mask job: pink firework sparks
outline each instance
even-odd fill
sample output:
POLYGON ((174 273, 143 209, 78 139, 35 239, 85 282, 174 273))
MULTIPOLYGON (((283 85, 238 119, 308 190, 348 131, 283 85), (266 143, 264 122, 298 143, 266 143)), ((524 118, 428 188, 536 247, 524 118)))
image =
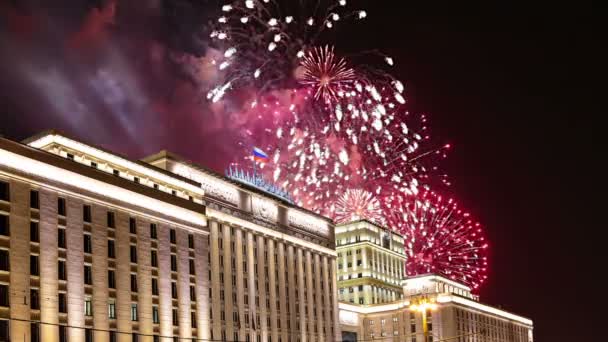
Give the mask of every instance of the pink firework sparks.
POLYGON ((351 84, 355 79, 355 73, 353 69, 348 67, 346 62, 343 58, 339 58, 335 56, 333 47, 326 46, 324 47, 317 47, 310 49, 302 59, 301 66, 304 70, 300 83, 314 89, 314 99, 323 99, 326 104, 336 101, 338 97, 338 93, 342 91, 347 84, 351 84))
POLYGON ((339 198, 336 204, 334 216, 336 223, 346 223, 362 219, 368 220, 380 224, 384 224, 384 217, 378 199, 374 197, 372 193, 361 189, 347 189, 343 196, 339 198))
POLYGON ((471 286, 474 291, 487 279, 487 252, 488 244, 483 234, 481 226, 471 218, 469 214, 459 209, 457 203, 452 200, 444 200, 433 192, 427 191, 418 195, 408 198, 402 208, 399 225, 399 231, 405 236, 408 259, 406 268, 409 275, 413 275, 429 273, 438 273, 471 286))

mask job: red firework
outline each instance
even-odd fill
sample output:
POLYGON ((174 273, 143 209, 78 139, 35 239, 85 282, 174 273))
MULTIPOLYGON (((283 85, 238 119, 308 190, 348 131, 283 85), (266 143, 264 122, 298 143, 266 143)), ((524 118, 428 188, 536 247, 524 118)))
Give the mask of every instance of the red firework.
POLYGON ((349 189, 337 201, 334 213, 334 220, 338 223, 346 223, 362 219, 368 220, 380 224, 384 224, 384 216, 378 200, 372 193, 361 189, 349 189))
POLYGON ((407 199, 397 220, 400 232, 405 236, 408 259, 406 266, 408 275, 432 273, 437 273, 466 284, 476 291, 487 278, 487 250, 488 246, 479 223, 475 222, 468 213, 462 211, 452 199, 446 200, 432 192, 428 191, 407 199))
POLYGON ((314 99, 322 98, 326 104, 337 100, 339 92, 348 84, 352 83, 356 78, 354 70, 348 67, 344 58, 337 58, 334 53, 334 48, 327 45, 324 47, 314 47, 302 58, 301 65, 303 72, 299 82, 314 89, 314 99))

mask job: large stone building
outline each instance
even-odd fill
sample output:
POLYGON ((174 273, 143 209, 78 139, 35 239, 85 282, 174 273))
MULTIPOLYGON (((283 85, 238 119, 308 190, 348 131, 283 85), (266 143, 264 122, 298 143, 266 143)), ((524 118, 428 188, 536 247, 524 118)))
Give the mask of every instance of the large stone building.
POLYGON ((470 287, 437 275, 428 275, 409 277, 405 274, 406 257, 403 248, 403 237, 367 221, 358 221, 336 227, 336 247, 338 254, 339 315, 343 341, 378 341, 423 342, 440 341, 463 342, 532 342, 533 323, 529 319, 480 303, 478 297, 472 294, 470 287))
POLYGON ((405 266, 406 258, 404 248, 404 240, 402 236, 378 225, 364 219, 337 226, 335 230, 338 268, 337 272, 338 278, 339 300, 343 302, 364 305, 393 302, 403 297, 403 280, 405 276, 405 266))
POLYGON ((55 132, 47 132, 21 143, 0 138, 0 341, 109 341, 147 341, 222 340, 286 342, 335 341, 342 339, 338 321, 334 227, 330 221, 295 206, 274 192, 216 174, 164 152, 138 162, 55 132))

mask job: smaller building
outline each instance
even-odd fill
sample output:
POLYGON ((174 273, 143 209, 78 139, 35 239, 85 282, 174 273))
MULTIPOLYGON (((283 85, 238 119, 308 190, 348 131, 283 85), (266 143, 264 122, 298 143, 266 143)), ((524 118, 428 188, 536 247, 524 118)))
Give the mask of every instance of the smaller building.
POLYGON ((533 342, 533 322, 529 319, 480 303, 478 297, 472 294, 469 287, 438 275, 430 274, 405 279, 403 289, 404 298, 391 303, 376 305, 354 305, 350 303, 339 303, 339 317, 344 341, 371 340, 415 342, 425 341, 484 342, 533 342))
POLYGON ((357 221, 337 226, 335 230, 338 271, 339 300, 346 303, 361 305, 367 305, 393 302, 403 298, 403 280, 405 276, 405 267, 406 257, 404 249, 404 237, 386 228, 365 220, 357 221))

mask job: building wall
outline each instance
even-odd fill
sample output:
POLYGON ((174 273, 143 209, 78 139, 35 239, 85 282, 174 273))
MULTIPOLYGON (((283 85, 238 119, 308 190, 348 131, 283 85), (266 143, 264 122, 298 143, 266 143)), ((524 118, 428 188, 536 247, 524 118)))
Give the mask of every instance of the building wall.
MULTIPOLYGON (((440 306, 435 310, 427 312, 427 319, 428 335, 433 341, 448 340, 458 342, 531 342, 532 327, 493 315, 483 313, 477 310, 458 305, 449 304, 440 306)), ((367 314, 349 312, 347 319, 343 318, 341 325, 342 332, 356 332, 358 340, 380 339, 384 341, 401 341, 405 342, 424 341, 424 334, 422 312, 399 309, 367 314), (355 317, 355 321, 350 321, 355 317)))
POLYGON ((337 321, 334 317, 333 303, 335 296, 329 294, 331 289, 335 289, 331 277, 336 275, 330 271, 328 262, 321 264, 320 260, 327 260, 328 256, 294 244, 264 236, 250 230, 224 222, 210 221, 211 232, 210 247, 210 258, 211 270, 222 282, 212 282, 211 309, 213 313, 212 325, 213 339, 222 339, 225 335, 227 340, 254 341, 320 341, 332 340, 329 336, 338 330, 337 321))

